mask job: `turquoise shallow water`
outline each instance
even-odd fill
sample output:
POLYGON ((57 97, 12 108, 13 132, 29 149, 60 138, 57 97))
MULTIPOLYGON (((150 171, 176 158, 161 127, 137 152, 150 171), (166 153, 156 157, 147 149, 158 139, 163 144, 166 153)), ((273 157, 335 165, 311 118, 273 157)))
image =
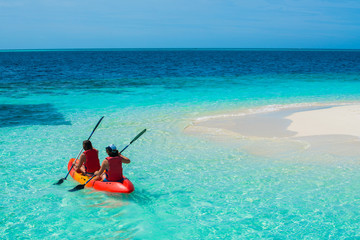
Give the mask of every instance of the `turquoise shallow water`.
POLYGON ((359 156, 338 156, 327 154, 286 151, 277 157, 252 155, 244 150, 223 146, 201 137, 184 134, 183 130, 193 119, 221 112, 272 105, 320 102, 351 102, 360 100, 359 51, 332 52, 246 51, 175 51, 166 51, 44 52, 0 53, 2 69, 0 91, 1 118, 0 145, 1 162, 0 209, 0 238, 5 239, 62 239, 66 238, 161 239, 255 239, 342 239, 359 237, 359 156), (148 131, 124 152, 133 162, 125 168, 124 173, 134 184, 135 190, 131 195, 105 193, 87 189, 73 193, 66 191, 78 184, 70 178, 59 186, 51 185, 67 174, 66 165, 69 159, 76 156, 80 150, 82 141, 87 138, 101 116, 106 116, 91 139, 95 147, 99 149, 101 160, 105 157, 105 146, 114 143, 120 148, 126 146, 132 138, 145 127, 148 131))

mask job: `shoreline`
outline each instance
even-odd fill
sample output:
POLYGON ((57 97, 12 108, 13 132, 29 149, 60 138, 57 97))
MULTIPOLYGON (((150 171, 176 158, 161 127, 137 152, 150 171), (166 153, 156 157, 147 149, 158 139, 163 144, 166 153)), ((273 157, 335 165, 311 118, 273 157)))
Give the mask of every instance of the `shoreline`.
POLYGON ((253 154, 268 155, 272 155, 279 152, 283 153, 297 149, 297 151, 312 150, 318 150, 325 153, 340 155, 360 155, 360 102, 344 103, 321 104, 317 103, 309 104, 298 104, 271 106, 265 106, 255 109, 249 109, 239 112, 231 112, 224 114, 202 117, 197 119, 184 129, 185 133, 199 137, 203 137, 223 144, 247 150, 253 154))

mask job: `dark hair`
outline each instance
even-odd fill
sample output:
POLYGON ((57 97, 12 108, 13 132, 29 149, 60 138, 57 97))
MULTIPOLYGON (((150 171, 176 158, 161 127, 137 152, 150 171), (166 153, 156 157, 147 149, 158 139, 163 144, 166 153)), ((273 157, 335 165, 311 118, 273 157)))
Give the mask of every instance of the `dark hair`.
POLYGON ((83 147, 85 151, 88 150, 93 149, 92 144, 89 140, 85 140, 84 142, 83 140, 83 147))
POLYGON ((114 150, 113 152, 112 148, 108 147, 106 147, 106 151, 110 157, 115 157, 119 155, 118 150, 114 150))

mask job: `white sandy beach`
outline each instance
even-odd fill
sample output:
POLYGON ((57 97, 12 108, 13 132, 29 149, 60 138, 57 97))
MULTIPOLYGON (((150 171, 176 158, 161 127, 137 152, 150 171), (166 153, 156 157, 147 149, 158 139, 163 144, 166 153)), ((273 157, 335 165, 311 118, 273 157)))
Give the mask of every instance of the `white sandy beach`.
POLYGON ((310 136, 319 135, 345 135, 360 136, 360 105, 347 105, 343 106, 332 107, 323 109, 297 112, 286 117, 286 119, 292 120, 290 126, 286 129, 290 131, 296 132, 296 137, 310 136))
POLYGON ((254 154, 270 155, 287 152, 290 149, 307 150, 305 149, 320 150, 323 152, 340 155, 355 155, 360 154, 360 104, 355 104, 334 105, 322 106, 315 104, 310 106, 300 107, 285 107, 278 110, 258 113, 242 114, 237 115, 229 113, 227 116, 203 118, 199 121, 196 121, 185 129, 186 133, 209 138, 213 140, 244 149, 254 154))

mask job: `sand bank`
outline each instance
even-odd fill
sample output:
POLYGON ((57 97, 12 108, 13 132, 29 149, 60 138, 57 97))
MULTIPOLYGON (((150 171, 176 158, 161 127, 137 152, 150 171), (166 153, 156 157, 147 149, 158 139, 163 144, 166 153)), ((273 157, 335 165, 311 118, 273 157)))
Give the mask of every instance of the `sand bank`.
POLYGON ((284 118, 291 121, 290 125, 286 129, 290 131, 296 132, 296 137, 306 136, 325 135, 345 135, 360 136, 360 105, 347 105, 343 106, 339 106, 322 109, 307 111, 296 112, 284 118))
POLYGON ((259 151, 270 152, 279 151, 279 146, 284 146, 292 148, 307 149, 314 148, 321 149, 329 153, 340 154, 360 154, 360 104, 328 105, 315 105, 301 107, 282 107, 278 109, 258 113, 242 114, 232 114, 203 118, 194 122, 184 130, 185 132, 211 138, 218 141, 234 144, 237 142, 238 146, 258 153, 259 151), (253 141, 251 145, 243 141, 240 143, 239 139, 245 139, 253 141), (269 139, 272 143, 268 143, 269 139))

